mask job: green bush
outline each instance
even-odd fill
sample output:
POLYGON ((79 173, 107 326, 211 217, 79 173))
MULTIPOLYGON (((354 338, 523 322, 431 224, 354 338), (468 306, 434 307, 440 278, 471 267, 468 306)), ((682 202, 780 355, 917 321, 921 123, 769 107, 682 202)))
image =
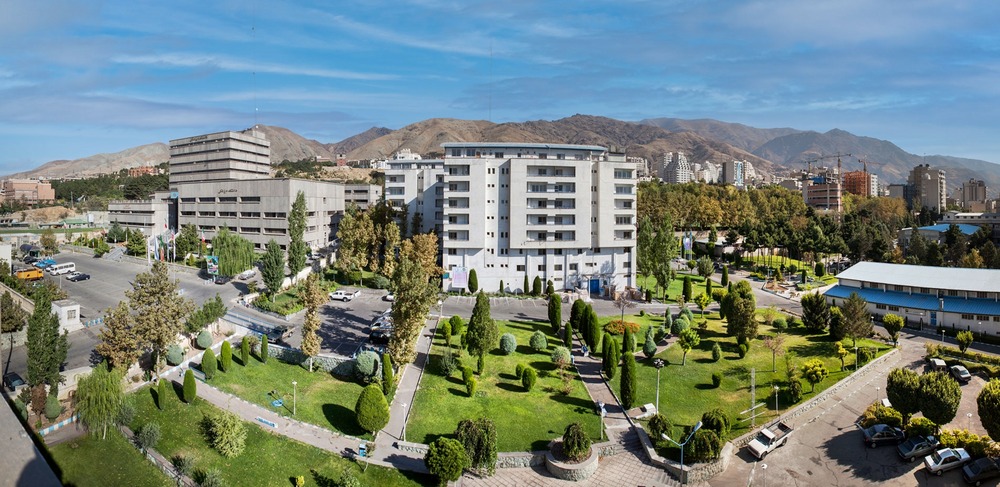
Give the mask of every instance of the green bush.
POLYGON ((452 338, 451 327, 450 323, 446 320, 441 326, 441 333, 445 340, 446 346, 450 347, 452 338))
POLYGON ((173 344, 168 347, 168 350, 166 356, 166 360, 169 365, 174 366, 179 365, 183 361, 184 355, 183 350, 179 344, 173 344))
POLYGON ((714 431, 703 428, 697 431, 691 441, 689 457, 692 462, 703 462, 718 458, 720 452, 722 447, 722 443, 719 437, 714 431))
POLYGON ((269 340, 265 334, 261 339, 260 358, 261 362, 266 364, 269 357, 269 353, 268 348, 269 340))
POLYGON ((356 417, 358 424, 366 431, 373 433, 381 430, 388 423, 389 417, 389 406, 381 387, 377 384, 370 384, 364 388, 359 396, 355 409, 356 417))
POLYGON ((802 320, 796 317, 790 317, 787 321, 787 327, 790 328, 794 328, 802 326, 802 320))
POLYGON ((228 340, 224 340, 221 349, 221 359, 219 363, 222 372, 229 372, 232 368, 232 348, 230 343, 228 340))
POLYGON ((125 400, 121 405, 118 412, 116 420, 118 425, 130 425, 136 413, 136 408, 133 401, 129 398, 127 396, 125 400))
POLYGON ((240 348, 240 355, 243 366, 247 366, 249 364, 250 348, 250 342, 249 337, 244 335, 241 341, 240 348))
POLYGON ((475 393, 477 386, 477 381, 475 377, 471 377, 465 382, 465 386, 467 391, 468 397, 473 397, 475 393))
POLYGON ((224 487, 224 483, 221 471, 214 467, 195 476, 198 478, 198 485, 201 487, 224 487))
POLYGON ((656 328, 654 336, 654 341, 658 343, 663 340, 666 336, 667 332, 665 327, 664 326, 660 326, 656 328))
POLYGON ((772 323, 773 327, 778 330, 783 330, 788 327, 788 323, 784 317, 776 317, 772 323))
POLYGON ((788 395, 790 402, 794 404, 800 402, 803 396, 803 388, 802 381, 796 377, 789 382, 788 395))
POLYGON ((582 460, 589 456, 591 447, 591 440, 582 426, 578 423, 572 423, 566 429, 562 438, 563 453, 569 458, 576 461, 582 460))
POLYGON ((26 420, 28 416, 27 406, 25 404, 20 398, 14 399, 14 405, 17 413, 21 418, 22 420, 26 420))
POLYGON ((535 276, 532 284, 532 288, 531 295, 536 297, 541 295, 542 289, 542 282, 540 276, 535 276))
POLYGON ((516 350, 517 346, 516 338, 513 334, 509 333, 504 333, 500 338, 500 349, 503 354, 508 355, 512 354, 516 350))
POLYGON ((712 381, 712 385, 716 388, 720 387, 723 377, 721 373, 720 372, 716 372, 711 375, 712 381))
POLYGON ((525 365, 519 362, 516 366, 515 371, 515 375, 517 379, 521 379, 522 376, 525 369, 525 365))
POLYGON ((391 361, 391 358, 388 352, 382 354, 382 385, 383 391, 387 398, 393 396, 396 387, 394 372, 391 361))
POLYGON ((913 417, 905 427, 905 431, 908 437, 919 436, 929 436, 934 434, 937 432, 938 426, 932 421, 924 417, 913 417))
POLYGON ((51 421, 59 417, 62 412, 62 407, 59 402, 57 397, 49 394, 46 398, 44 410, 44 414, 49 421, 51 421))
POLYGON ((672 321, 671 332, 674 335, 679 335, 685 330, 690 328, 690 322, 687 317, 682 315, 672 321))
POLYGON ((205 350, 201 363, 201 367, 202 371, 205 375, 206 380, 212 379, 216 373, 218 364, 217 359, 212 349, 205 350))
POLYGON ((377 352, 367 350, 358 354, 355 360, 354 372, 357 379, 363 384, 368 384, 374 381, 379 368, 377 352))
POLYGON ((183 396, 182 398, 185 403, 190 403, 194 401, 196 397, 197 388, 195 378, 192 370, 189 369, 185 371, 183 386, 183 396))
POLYGON ((183 475, 188 476, 192 474, 194 463, 193 459, 189 456, 181 454, 177 454, 170 458, 172 464, 177 471, 183 475))
POLYGON ((226 458, 233 458, 241 454, 245 447, 245 442, 247 434, 246 425, 236 414, 228 411, 219 411, 205 417, 204 425, 210 445, 226 458))
POLYGON ((878 424, 885 424, 894 427, 901 427, 903 424, 902 414, 894 408, 887 407, 879 403, 871 404, 863 413, 862 416, 861 425, 866 428, 878 424))
POLYGON ((461 334, 463 329, 464 323, 460 316, 455 315, 449 319, 449 323, 451 327, 451 332, 453 336, 457 336, 461 334))
POLYGON ((462 375, 463 383, 467 383, 470 379, 474 377, 474 371, 471 367, 467 366, 463 366, 462 369, 462 375))
POLYGON ((711 411, 704 413, 702 417, 703 428, 714 431, 720 438, 726 436, 729 432, 731 428, 731 422, 727 415, 720 407, 711 411))
POLYGON ((140 427, 136 432, 134 439, 135 443, 140 449, 144 451, 155 448, 161 437, 161 431, 157 422, 150 422, 140 427))
POLYGON ((721 347, 718 342, 714 343, 711 349, 712 359, 714 362, 718 362, 722 357, 722 352, 721 347))
POLYGON ((484 371, 485 363, 485 353, 484 353, 477 355, 477 373, 481 375, 484 371))
POLYGON ((536 330, 532 335, 530 339, 530 346, 533 350, 537 352, 541 352, 545 351, 548 347, 546 335, 540 331, 536 330))
POLYGON ((558 365, 568 366, 571 362, 571 354, 569 350, 565 347, 561 346, 556 346, 551 355, 551 361, 558 365))
POLYGON ((447 346, 438 361, 439 371, 443 377, 449 377, 453 374, 457 367, 451 348, 447 346))
POLYGON ((170 385, 170 381, 164 378, 158 379, 157 390, 156 406, 161 411, 164 407, 168 392, 168 386, 170 385))
POLYGON ((437 476, 442 484, 459 480, 464 469, 471 465, 463 445, 458 440, 440 437, 430 444, 424 460, 430 473, 437 476))
POLYGON ((212 344, 212 334, 207 330, 202 330, 199 334, 197 338, 196 343, 198 347, 204 349, 208 349, 212 344))
POLYGON ((745 357, 748 351, 748 345, 745 343, 740 343, 738 347, 738 355, 741 359, 745 357))
POLYGON ((369 287, 376 289, 388 289, 390 285, 390 280, 382 275, 375 275, 374 277, 370 278, 366 281, 369 287))
POLYGON ((672 426, 671 425, 665 416, 658 412, 649 419, 647 424, 649 431, 649 435, 655 444, 656 443, 662 441, 662 435, 665 434, 670 436, 672 426))
POLYGON ((521 376, 522 384, 526 391, 531 391, 537 380, 537 373, 535 369, 531 367, 526 367, 521 376))

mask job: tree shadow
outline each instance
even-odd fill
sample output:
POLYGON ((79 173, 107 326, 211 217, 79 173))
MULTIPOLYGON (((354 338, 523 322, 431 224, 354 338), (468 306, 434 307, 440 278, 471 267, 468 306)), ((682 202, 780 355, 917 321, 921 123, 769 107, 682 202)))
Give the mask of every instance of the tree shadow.
POLYGON ((498 374, 498 377, 505 380, 519 380, 517 376, 513 374, 509 373, 502 373, 498 374))
POLYGON ((727 377, 731 377, 741 382, 749 380, 750 372, 746 365, 738 365, 737 366, 729 367, 723 371, 723 376, 727 377))
POLYGON ((464 397, 468 397, 468 394, 466 390, 462 389, 452 388, 448 388, 448 391, 452 394, 458 396, 464 397))
POLYGON ((496 388, 511 392, 526 392, 523 386, 519 384, 501 382, 496 384, 496 388))
POLYGON ((594 412, 596 406, 591 400, 562 394, 560 391, 551 395, 550 399, 556 402, 569 405, 574 407, 574 412, 581 413, 594 412))
POLYGON ((323 413, 327 420, 334 429, 346 435, 357 436, 361 436, 368 433, 357 424, 355 412, 343 406, 337 404, 327 403, 322 406, 323 413))
POLYGON ((696 384, 694 387, 699 390, 707 390, 716 389, 717 387, 710 383, 706 384, 696 384))

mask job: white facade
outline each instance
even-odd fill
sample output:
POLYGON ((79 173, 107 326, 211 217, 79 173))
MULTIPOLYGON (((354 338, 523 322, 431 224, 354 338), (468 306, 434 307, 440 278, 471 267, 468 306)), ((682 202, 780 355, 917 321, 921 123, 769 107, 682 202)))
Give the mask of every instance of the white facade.
POLYGON ((389 160, 385 175, 385 198, 389 205, 398 210, 405 211, 407 221, 399 223, 404 235, 412 233, 411 223, 415 214, 419 214, 420 233, 442 230, 444 198, 444 161, 439 159, 435 160, 389 160))
POLYGON ((915 212, 924 206, 936 212, 945 212, 947 195, 946 186, 946 174, 945 170, 933 169, 928 164, 915 166, 909 175, 908 182, 913 188, 913 197, 912 206, 915 212))
POLYGON ((747 182, 746 173, 746 165, 749 164, 745 161, 732 160, 725 162, 722 166, 722 182, 725 184, 730 184, 740 188, 744 188, 747 182))
POLYGON ((664 172, 663 179, 669 183, 677 183, 681 184, 691 182, 694 178, 694 176, 691 165, 682 151, 675 153, 668 152, 665 156, 664 167, 664 172))
POLYGON ((467 272, 475 268, 481 289, 496 292, 502 280, 506 292, 523 292, 524 277, 531 283, 537 275, 544 282, 552 279, 555 289, 567 289, 585 286, 596 292, 635 285, 634 248, 636 244, 636 166, 619 153, 597 146, 514 143, 445 143, 444 147, 443 266, 447 275, 442 284, 443 290, 462 289, 467 272))
POLYGON ((170 140, 170 184, 216 180, 245 179, 257 179, 270 177, 270 144, 265 135, 253 128, 241 132, 229 131, 170 140))

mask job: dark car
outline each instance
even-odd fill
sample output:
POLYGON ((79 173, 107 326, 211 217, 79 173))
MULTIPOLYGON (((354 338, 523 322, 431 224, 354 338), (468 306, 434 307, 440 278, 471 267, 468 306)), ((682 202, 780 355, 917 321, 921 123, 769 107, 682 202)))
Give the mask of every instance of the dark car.
POLYGON ((279 325, 270 329, 266 334, 269 342, 274 343, 279 343, 292 335, 292 329, 287 326, 283 325, 279 325))
POLYGON ((908 439, 897 447, 898 453, 902 459, 912 462, 929 454, 936 450, 940 444, 939 440, 933 436, 915 436, 908 439))
POLYGON ((13 392, 19 387, 25 385, 25 383, 21 376, 15 372, 11 372, 3 375, 3 386, 9 390, 9 391, 13 392))
POLYGON ((1000 465, 997 460, 985 457, 973 461, 967 464, 963 468, 963 477, 966 482, 973 485, 979 486, 985 481, 995 478, 1000 477, 1000 465))
POLYGON ((28 255, 22 261, 26 264, 31 264, 39 260, 37 257, 28 255))
POLYGON ((230 282, 231 278, 226 276, 216 275, 213 280, 216 285, 222 285, 226 284, 230 282))
POLYGON ((905 437, 905 433, 899 428, 889 426, 885 424, 877 424, 867 428, 863 428, 862 431, 864 438, 864 442, 873 448, 883 444, 890 444, 895 445, 900 443, 905 437))
POLYGON ((384 345, 388 344, 392 335, 392 329, 379 329, 371 333, 369 337, 371 343, 376 344, 384 345))
POLYGON ((78 282, 91 279, 90 274, 77 272, 67 278, 68 281, 73 282, 78 282))

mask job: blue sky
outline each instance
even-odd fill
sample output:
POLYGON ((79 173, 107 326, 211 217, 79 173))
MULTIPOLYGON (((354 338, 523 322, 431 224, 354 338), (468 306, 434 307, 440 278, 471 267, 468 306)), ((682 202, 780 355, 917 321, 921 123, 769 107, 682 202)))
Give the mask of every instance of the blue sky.
POLYGON ((342 2, 186 1, 0 1, 0 174, 29 169, 51 160, 78 158, 211 131, 244 129, 256 122, 284 127, 322 142, 335 142, 376 125, 394 128, 436 117, 506 121, 551 120, 581 113, 631 120, 656 117, 711 118, 750 125, 824 131, 834 128, 891 141, 914 154, 941 154, 1000 161, 1000 3, 986 1, 842 0, 835 2, 690 0, 549 2, 514 0, 499 2, 436 0, 342 2))

